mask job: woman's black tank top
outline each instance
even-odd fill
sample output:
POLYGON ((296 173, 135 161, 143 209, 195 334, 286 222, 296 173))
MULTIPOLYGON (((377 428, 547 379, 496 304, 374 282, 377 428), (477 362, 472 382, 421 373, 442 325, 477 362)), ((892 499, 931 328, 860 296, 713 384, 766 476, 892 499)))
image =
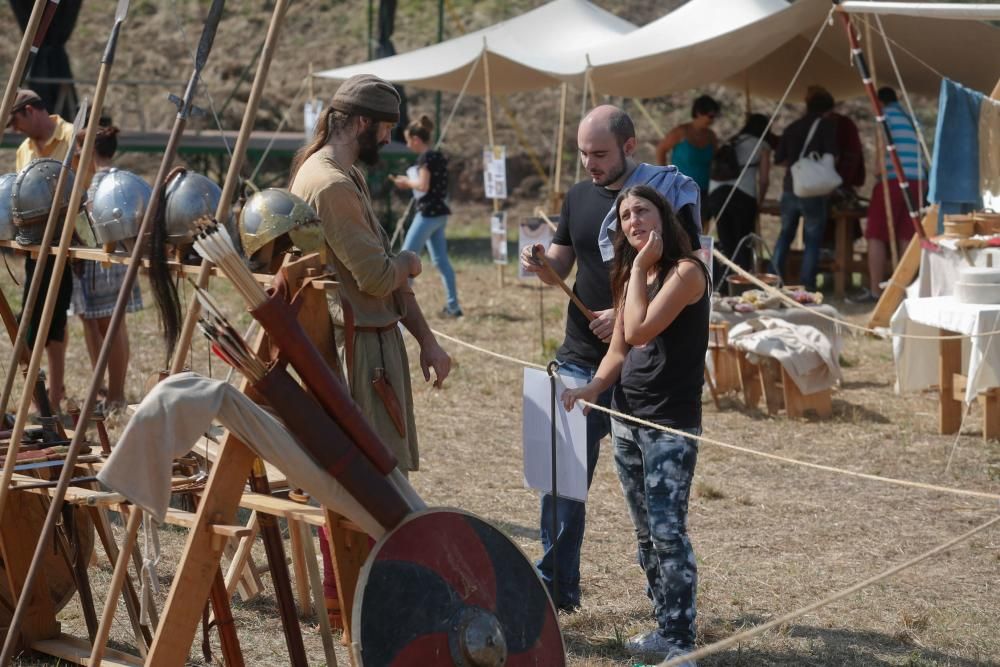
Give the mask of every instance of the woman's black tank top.
POLYGON ((675 428, 695 428, 701 426, 701 397, 704 378, 705 356, 708 344, 711 286, 709 282, 701 299, 685 307, 670 325, 645 346, 630 348, 624 361, 619 382, 613 394, 613 406, 615 410, 658 424, 675 428))

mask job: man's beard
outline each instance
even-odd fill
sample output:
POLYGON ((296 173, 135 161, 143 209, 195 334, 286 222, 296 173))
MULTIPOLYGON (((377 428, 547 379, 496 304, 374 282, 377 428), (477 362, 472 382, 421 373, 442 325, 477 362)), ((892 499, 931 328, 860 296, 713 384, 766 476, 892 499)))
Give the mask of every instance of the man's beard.
POLYGON ((377 139, 377 124, 373 123, 358 136, 359 153, 358 158, 361 162, 369 166, 375 166, 379 161, 379 153, 380 145, 377 139))
POLYGON ((595 185, 605 187, 614 183, 623 176, 627 168, 627 160, 625 152, 623 148, 619 146, 619 155, 620 161, 616 168, 609 171, 601 181, 595 182, 595 185))

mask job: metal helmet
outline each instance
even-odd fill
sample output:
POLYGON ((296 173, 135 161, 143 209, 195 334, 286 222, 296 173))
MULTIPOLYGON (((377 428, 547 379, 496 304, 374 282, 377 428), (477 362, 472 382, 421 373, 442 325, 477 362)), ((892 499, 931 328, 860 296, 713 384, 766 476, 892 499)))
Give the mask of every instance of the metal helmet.
MULTIPOLYGON (((17 174, 12 191, 11 200, 13 220, 17 228, 16 240, 23 245, 31 245, 40 243, 44 232, 44 227, 51 209, 56 185, 62 165, 60 161, 49 158, 39 158, 32 161, 17 174)), ((59 208, 64 210, 68 205, 73 185, 74 173, 69 169, 59 208)))
POLYGON ((16 233, 16 229, 13 222, 11 198, 13 186, 16 179, 16 173, 0 174, 0 240, 14 240, 16 233))
POLYGON ((91 196, 91 211, 94 235, 99 243, 110 243, 137 238, 138 230, 153 189, 145 180, 131 172, 112 168, 102 176, 91 196))
POLYGON ((218 185, 203 175, 189 171, 183 171, 168 182, 165 197, 165 222, 168 241, 175 244, 190 242, 197 232, 196 221, 205 216, 214 216, 222 193, 218 185))
POLYGON ((304 250, 309 251, 316 249, 323 238, 318 216, 311 206, 302 199, 286 190, 275 188, 268 188, 253 195, 242 208, 239 219, 239 231, 244 250, 248 256, 253 254, 268 243, 286 233, 290 233, 294 243, 304 250), (301 241, 316 247, 307 248, 302 246, 301 241))

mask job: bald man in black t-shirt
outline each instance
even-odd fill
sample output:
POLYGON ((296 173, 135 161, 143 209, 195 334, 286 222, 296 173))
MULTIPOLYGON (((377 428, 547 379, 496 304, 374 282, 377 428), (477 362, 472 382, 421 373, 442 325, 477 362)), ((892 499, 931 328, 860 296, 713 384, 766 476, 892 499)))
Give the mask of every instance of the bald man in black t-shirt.
MULTIPOLYGON (((537 252, 544 251, 548 262, 561 279, 566 279, 576 262, 577 270, 573 291, 597 317, 593 322, 572 303, 568 306, 565 338, 557 353, 561 373, 590 381, 608 348, 615 320, 607 265, 602 258, 597 239, 601 225, 623 184, 636 166, 631 157, 636 147, 635 131, 631 119, 620 109, 606 105, 595 108, 581 122, 577 135, 580 158, 590 178, 574 185, 566 194, 554 239, 547 251, 539 244, 537 252)), ((580 554, 585 528, 585 503, 560 497, 555 504, 548 493, 542 497, 540 531, 545 554, 536 564, 542 578, 552 591, 553 569, 558 580, 558 599, 553 599, 559 609, 570 612, 580 606, 580 554), (559 528, 555 543, 556 562, 553 568, 552 511, 556 503, 559 528)), ((598 456, 600 440, 611 431, 608 414, 594 410, 587 415, 588 487, 592 479, 598 456)), ((532 260, 532 246, 528 246, 520 256, 522 266, 548 284, 557 282, 532 260)), ((610 390, 597 401, 604 406, 610 405, 610 390)))

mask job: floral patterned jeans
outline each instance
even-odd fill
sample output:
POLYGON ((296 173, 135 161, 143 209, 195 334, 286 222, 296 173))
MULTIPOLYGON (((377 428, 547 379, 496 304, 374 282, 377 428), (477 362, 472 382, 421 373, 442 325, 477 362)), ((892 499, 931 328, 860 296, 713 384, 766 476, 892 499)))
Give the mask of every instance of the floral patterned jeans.
MULTIPOLYGON (((639 564, 644 569, 648 583, 647 593, 654 603, 654 613, 661 633, 680 649, 693 649, 695 640, 697 566, 686 528, 689 495, 697 457, 697 443, 694 439, 612 419, 612 430, 615 462, 626 502, 634 525, 637 539, 639 564)), ((693 435, 701 434, 700 428, 684 429, 693 435)))

